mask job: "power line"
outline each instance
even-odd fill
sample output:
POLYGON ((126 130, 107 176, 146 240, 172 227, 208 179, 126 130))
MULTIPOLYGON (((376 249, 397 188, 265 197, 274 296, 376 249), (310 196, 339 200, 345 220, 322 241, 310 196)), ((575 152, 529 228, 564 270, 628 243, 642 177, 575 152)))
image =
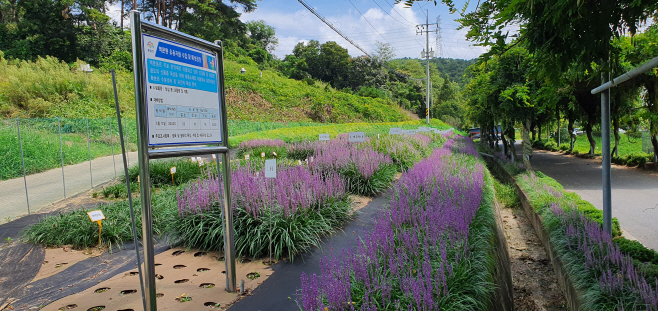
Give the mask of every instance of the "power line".
POLYGON ((393 10, 395 12, 406 21, 411 25, 414 25, 414 23, 408 20, 397 11, 394 6, 390 4, 387 0, 384 0, 393 10))
POLYGON ((396 21, 401 24, 405 26, 414 26, 410 24, 406 24, 400 21, 394 17, 380 6, 376 1, 377 0, 372 0, 381 10, 387 14, 396 21))
MULTIPOLYGON (((319 13, 312 8, 303 0, 298 0, 302 5, 329 27, 337 33, 344 39, 366 55, 367 56, 374 59, 371 55, 357 44, 344 34, 319 13)), ((404 78, 418 81, 423 79, 416 79, 404 74, 400 73, 396 70, 388 66, 383 62, 379 62, 382 66, 397 75, 404 78)))
POLYGON ((351 0, 347 0, 356 10, 363 18, 379 35, 382 39, 392 47, 395 52, 395 47, 392 46, 381 34, 365 17, 360 11, 352 2, 351 0))

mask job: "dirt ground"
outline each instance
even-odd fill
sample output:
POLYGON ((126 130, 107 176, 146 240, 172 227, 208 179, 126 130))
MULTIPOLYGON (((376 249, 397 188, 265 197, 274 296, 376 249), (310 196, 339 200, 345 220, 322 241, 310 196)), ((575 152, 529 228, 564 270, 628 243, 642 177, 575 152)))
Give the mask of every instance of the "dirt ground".
POLYGON ((568 310, 566 301, 560 289, 549 259, 531 224, 521 207, 502 207, 501 211, 510 254, 512 277, 514 288, 515 311, 543 311, 568 310))

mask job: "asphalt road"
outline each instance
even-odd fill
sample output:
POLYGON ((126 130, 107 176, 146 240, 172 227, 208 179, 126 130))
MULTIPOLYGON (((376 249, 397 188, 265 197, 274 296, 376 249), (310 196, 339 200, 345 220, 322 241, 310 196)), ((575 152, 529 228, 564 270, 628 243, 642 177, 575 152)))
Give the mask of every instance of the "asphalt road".
MULTIPOLYGON (((612 216, 619 219, 622 229, 628 233, 646 246, 653 249, 658 250, 658 200, 658 174, 649 172, 634 168, 630 168, 612 165, 611 170, 612 196, 612 216)), ((601 163, 596 160, 585 159, 553 152, 534 150, 531 162, 533 169, 538 170, 553 178, 563 185, 565 190, 575 192, 599 209, 603 209, 601 163)), ((521 150, 519 145, 516 150, 521 150)))

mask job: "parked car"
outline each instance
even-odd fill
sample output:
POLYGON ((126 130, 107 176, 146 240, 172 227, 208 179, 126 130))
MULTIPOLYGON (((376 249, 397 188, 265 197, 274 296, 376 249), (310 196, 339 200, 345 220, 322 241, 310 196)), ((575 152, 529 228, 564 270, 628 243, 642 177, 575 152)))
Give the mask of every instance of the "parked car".
POLYGON ((573 134, 576 135, 582 135, 584 132, 580 129, 582 128, 576 128, 573 130, 573 134))

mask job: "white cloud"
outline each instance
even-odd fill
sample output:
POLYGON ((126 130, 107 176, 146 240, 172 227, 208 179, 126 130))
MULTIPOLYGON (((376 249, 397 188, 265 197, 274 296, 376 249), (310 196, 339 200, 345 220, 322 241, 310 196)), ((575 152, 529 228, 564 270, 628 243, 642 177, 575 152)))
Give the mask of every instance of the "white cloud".
MULTIPOLYGON (((425 37, 416 34, 416 25, 424 21, 424 16, 416 11, 406 8, 400 3, 386 12, 382 11, 379 7, 362 10, 363 16, 352 7, 347 13, 341 15, 325 16, 328 21, 369 53, 375 52, 375 45, 377 41, 390 43, 396 51, 396 57, 419 57, 421 52, 425 47, 425 37)), ((328 41, 335 41, 349 51, 350 55, 355 56, 364 54, 341 37, 310 12, 303 8, 292 12, 257 10, 251 13, 242 14, 241 20, 245 22, 255 20, 263 20, 275 28, 280 43, 274 54, 281 58, 290 52, 299 41, 317 40, 322 43, 328 41)), ((443 50, 443 57, 450 58, 474 58, 487 50, 481 47, 472 47, 464 38, 465 31, 455 31, 455 22, 449 22, 442 26, 443 50)), ((436 50, 435 36, 430 33, 430 46, 436 50)))

